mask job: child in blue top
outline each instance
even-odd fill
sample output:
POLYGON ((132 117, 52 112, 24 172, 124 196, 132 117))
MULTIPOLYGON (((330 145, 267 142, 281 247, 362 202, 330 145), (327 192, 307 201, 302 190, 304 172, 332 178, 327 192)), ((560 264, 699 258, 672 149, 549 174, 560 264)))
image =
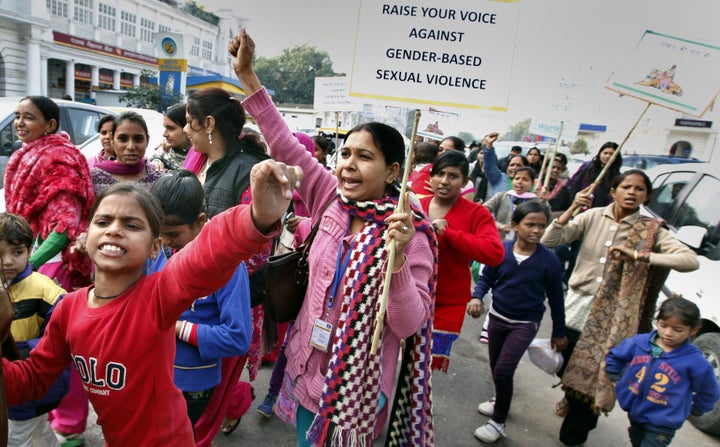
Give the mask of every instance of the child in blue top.
MULTIPOLYGON (((186 400, 189 418, 194 426, 206 407, 216 386, 221 382, 221 358, 243 355, 249 348, 251 332, 250 295, 247 268, 242 262, 227 284, 213 294, 198 299, 181 316, 176 325, 176 353, 174 367, 174 381, 186 400)), ((195 238, 207 221, 205 196, 203 188, 196 176, 190 171, 182 169, 170 172, 156 181, 151 192, 159 201, 163 211, 163 221, 161 231, 164 246, 160 254, 152 263, 149 273, 161 270, 172 253, 178 251, 195 238)))
POLYGON ((543 246, 539 242, 551 218, 549 208, 538 200, 523 202, 515 208, 511 220, 511 227, 516 239, 504 243, 505 257, 502 263, 496 267, 485 266, 467 307, 468 314, 477 319, 482 313, 482 298, 492 288, 492 305, 489 311, 488 344, 490 364, 495 387, 496 397, 479 405, 478 412, 493 418, 475 431, 475 436, 485 443, 495 442, 505 435, 504 429, 512 398, 514 373, 522 356, 537 333, 545 310, 545 298, 549 301, 553 323, 551 344, 559 352, 566 347, 564 305, 561 265, 556 255, 543 246))
POLYGON ((610 379, 617 382, 615 390, 619 404, 628 414, 631 426, 628 430, 633 447, 662 446, 669 445, 675 433, 688 417, 694 418, 712 410, 720 395, 720 388, 712 367, 698 348, 688 340, 697 334, 701 326, 699 308, 693 303, 680 297, 667 299, 660 307, 657 317, 657 330, 627 338, 610 351, 607 357, 605 370, 610 379))

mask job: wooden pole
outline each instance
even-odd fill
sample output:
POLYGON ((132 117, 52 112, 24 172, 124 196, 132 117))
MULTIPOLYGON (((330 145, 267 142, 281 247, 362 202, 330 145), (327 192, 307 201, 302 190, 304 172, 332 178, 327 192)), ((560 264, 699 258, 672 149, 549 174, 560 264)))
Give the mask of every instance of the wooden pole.
MULTIPOLYGON (((634 124, 618 147, 603 168, 600 173, 594 181, 589 187, 590 194, 596 188, 603 178, 607 173, 610 167, 616 159, 620 153, 624 145, 627 141, 636 128, 639 123, 651 105, 651 103, 647 102, 646 106, 634 124)), ((577 208, 573 214, 573 218, 579 213, 581 208, 577 208)))
MULTIPOLYGON (((386 311, 391 278, 396 251, 396 243, 393 239, 388 246, 388 259, 384 283, 383 292, 380 298, 380 307, 377 314, 375 328, 372 341, 370 353, 374 355, 377 351, 384 323, 384 318, 386 311)), ((408 154, 406 158, 405 166, 402 179, 400 194, 396 210, 402 212, 405 207, 405 199, 407 188, 408 178, 412 167, 414 152, 414 148, 418 125, 421 114, 419 109, 416 109, 408 154)))
POLYGON ((338 124, 339 118, 339 111, 334 111, 335 117, 335 145, 334 162, 334 166, 336 166, 339 152, 339 122, 338 124))
MULTIPOLYGON (((551 155, 547 161, 547 165, 545 164, 545 160, 543 160, 543 168, 546 169, 544 182, 543 183, 543 188, 549 188, 550 175, 552 170, 552 163, 557 152, 559 143, 562 133, 564 125, 564 121, 561 121, 557 137, 551 155)), ((547 160, 547 152, 549 152, 550 146, 548 146, 548 151, 546 151, 546 158, 547 160)))

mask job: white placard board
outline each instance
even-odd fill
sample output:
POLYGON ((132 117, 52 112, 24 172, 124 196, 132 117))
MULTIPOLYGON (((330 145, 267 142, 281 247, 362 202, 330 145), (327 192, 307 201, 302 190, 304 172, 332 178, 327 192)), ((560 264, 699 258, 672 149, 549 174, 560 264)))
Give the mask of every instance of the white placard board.
POLYGON ((564 77, 560 77, 555 85, 550 85, 548 90, 550 94, 549 108, 547 115, 543 113, 543 118, 549 118, 557 120, 565 120, 578 119, 592 114, 593 105, 596 101, 594 97, 595 92, 594 81, 587 79, 564 77))
POLYGON ((418 123, 417 135, 436 140, 442 140, 448 136, 457 135, 459 115, 457 113, 437 111, 431 110, 422 112, 420 119, 418 123))
POLYGON ((337 77, 316 77, 314 88, 314 100, 313 107, 315 111, 358 111, 362 109, 362 105, 358 103, 355 98, 349 97, 349 81, 347 76, 341 76, 337 77))
POLYGON ((693 116, 700 117, 707 111, 720 90, 720 47, 679 37, 658 33, 648 30, 644 34, 627 62, 609 78, 605 88, 693 116))
MULTIPOLYGON (((531 134, 539 135, 550 138, 557 139, 560 131, 561 120, 546 120, 532 118, 528 131, 531 134)), ((562 121, 562 133, 560 136, 560 140, 567 140, 574 141, 577 137, 579 130, 579 123, 571 121, 562 121)))
POLYGON ((508 111, 511 70, 519 18, 519 0, 496 1, 492 0, 446 0, 442 2, 425 0, 390 2, 371 0, 360 0, 349 95, 386 101, 498 111, 508 111))

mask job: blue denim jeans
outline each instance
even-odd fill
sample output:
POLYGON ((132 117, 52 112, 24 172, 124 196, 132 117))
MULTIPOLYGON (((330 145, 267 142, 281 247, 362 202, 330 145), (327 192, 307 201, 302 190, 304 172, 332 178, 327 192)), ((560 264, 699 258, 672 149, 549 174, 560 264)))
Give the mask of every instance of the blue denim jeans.
POLYGON ((629 436, 633 447, 664 447, 669 445, 674 435, 658 431, 653 431, 652 429, 645 427, 638 423, 630 420, 631 425, 628 429, 629 436))

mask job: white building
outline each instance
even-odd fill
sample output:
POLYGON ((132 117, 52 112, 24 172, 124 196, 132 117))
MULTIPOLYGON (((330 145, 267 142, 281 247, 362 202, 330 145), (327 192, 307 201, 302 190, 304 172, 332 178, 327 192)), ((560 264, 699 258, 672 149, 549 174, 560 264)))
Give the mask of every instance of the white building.
POLYGON ((0 96, 38 94, 58 99, 67 94, 75 99, 107 105, 117 104, 117 97, 127 89, 140 84, 140 74, 143 69, 157 71, 160 48, 154 40, 155 32, 179 32, 184 38, 189 78, 195 76, 218 80, 228 85, 230 90, 239 89, 239 83, 234 79, 227 50, 228 41, 247 20, 234 14, 231 9, 220 10, 214 13, 219 19, 216 25, 181 11, 174 0, 0 0, 0 96))

